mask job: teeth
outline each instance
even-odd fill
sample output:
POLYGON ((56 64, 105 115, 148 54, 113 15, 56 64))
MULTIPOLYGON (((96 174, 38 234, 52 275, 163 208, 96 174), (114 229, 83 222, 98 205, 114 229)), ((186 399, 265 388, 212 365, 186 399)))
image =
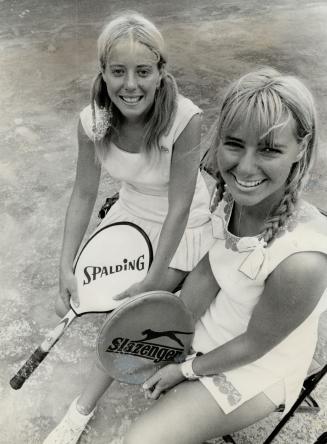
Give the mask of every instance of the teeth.
POLYGON ((122 100, 126 102, 127 103, 137 103, 140 99, 142 97, 123 97, 122 95, 122 100))
POLYGON ((255 181, 242 181, 236 178, 235 178, 237 183, 242 186, 245 187, 253 187, 257 186, 262 183, 264 179, 259 180, 255 181))

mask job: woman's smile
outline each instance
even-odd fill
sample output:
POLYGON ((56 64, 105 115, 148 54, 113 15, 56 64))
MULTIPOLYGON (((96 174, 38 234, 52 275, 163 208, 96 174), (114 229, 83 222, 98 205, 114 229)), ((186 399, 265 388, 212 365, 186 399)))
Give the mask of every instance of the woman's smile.
POLYGON ((265 178, 259 179, 243 180, 237 177, 235 174, 231 173, 232 176, 234 177, 236 184, 243 188, 256 188, 264 182, 267 180, 265 178))
POLYGON ((144 95, 134 96, 121 95, 119 96, 123 102, 128 104, 131 105, 135 105, 137 104, 142 100, 143 96, 144 95))

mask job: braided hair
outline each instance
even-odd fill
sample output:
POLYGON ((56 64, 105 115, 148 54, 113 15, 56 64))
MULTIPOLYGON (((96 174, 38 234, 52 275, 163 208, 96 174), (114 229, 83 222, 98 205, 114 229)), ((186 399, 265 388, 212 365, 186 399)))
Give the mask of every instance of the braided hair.
POLYGON ((215 172, 216 185, 211 204, 213 211, 223 196, 224 181, 219 171, 217 157, 217 148, 228 129, 240 123, 256 128, 261 139, 268 139, 269 144, 273 145, 275 130, 284 127, 292 117, 295 122, 295 133, 298 143, 303 142, 303 150, 297 161, 293 164, 285 185, 284 195, 278 205, 273 209, 264 224, 263 238, 267 243, 271 242, 285 226, 289 218, 293 213, 299 198, 300 193, 306 182, 314 161, 317 148, 317 117, 313 97, 305 85, 297 77, 282 75, 272 68, 266 68, 248 74, 232 84, 224 98, 218 119, 215 125, 215 131, 207 158, 208 169, 213 168, 215 172))

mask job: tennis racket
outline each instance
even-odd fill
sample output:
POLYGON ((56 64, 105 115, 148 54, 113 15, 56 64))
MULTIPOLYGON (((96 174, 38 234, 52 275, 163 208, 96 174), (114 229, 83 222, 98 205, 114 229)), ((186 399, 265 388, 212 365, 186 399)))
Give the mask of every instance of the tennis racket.
POLYGON ((100 331, 97 341, 97 357, 100 364, 107 373, 118 381, 131 384, 141 384, 163 366, 173 362, 183 362, 190 349, 194 333, 194 321, 191 313, 177 296, 167 291, 149 291, 129 299, 112 313, 105 322, 100 331))
POLYGON ((113 300, 114 296, 127 289, 132 284, 142 280, 147 274, 153 258, 152 246, 145 232, 135 224, 127 222, 119 222, 102 227, 90 237, 77 257, 74 264, 74 272, 77 279, 77 287, 80 305, 76 306, 71 299, 70 304, 71 308, 54 329, 47 334, 44 340, 10 381, 12 389, 19 389, 44 359, 52 348, 75 318, 85 313, 108 312, 123 304, 124 300, 113 300))

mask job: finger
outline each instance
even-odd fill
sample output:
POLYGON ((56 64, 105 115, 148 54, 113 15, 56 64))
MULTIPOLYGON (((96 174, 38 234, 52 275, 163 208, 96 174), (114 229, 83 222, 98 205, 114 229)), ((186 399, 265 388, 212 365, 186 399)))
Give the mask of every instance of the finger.
POLYGON ((146 390, 150 390, 156 384, 161 380, 159 372, 156 372, 154 375, 149 378, 144 382, 142 387, 146 390))
POLYGON ((71 292, 70 297, 73 304, 77 307, 80 305, 80 300, 79 302, 78 294, 76 289, 72 289, 71 292))
POLYGON ((56 298, 55 307, 56 314, 60 317, 61 317, 65 316, 68 310, 63 301, 61 297, 56 298))
POLYGON ((69 303, 70 297, 68 292, 67 289, 65 291, 61 292, 61 296, 60 294, 61 300, 66 309, 70 309, 70 305, 69 303))
POLYGON ((70 281, 70 284, 68 290, 69 295, 70 293, 70 298, 71 300, 77 308, 80 304, 79 297, 78 295, 77 280, 75 276, 74 275, 70 281))
POLYGON ((158 383, 155 387, 153 391, 151 392, 150 393, 149 398, 155 400, 159 398, 162 393, 164 393, 165 388, 160 385, 160 383, 158 383))
POLYGON ((128 297, 130 295, 126 292, 123 292, 119 294, 114 296, 113 297, 114 300, 122 300, 128 297))
POLYGON ((146 399, 150 399, 150 396, 152 392, 150 391, 152 390, 144 390, 144 394, 146 399))

